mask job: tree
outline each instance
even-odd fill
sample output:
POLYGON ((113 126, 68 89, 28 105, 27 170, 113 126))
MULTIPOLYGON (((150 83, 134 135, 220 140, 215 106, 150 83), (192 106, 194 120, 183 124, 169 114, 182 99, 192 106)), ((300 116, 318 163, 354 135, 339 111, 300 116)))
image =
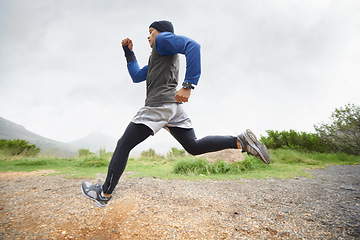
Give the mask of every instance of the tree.
POLYGON ((33 144, 29 144, 29 142, 25 140, 17 139, 12 140, 4 139, 0 139, 0 151, 6 154, 7 155, 12 155, 10 156, 18 155, 22 154, 28 156, 33 156, 37 155, 40 151, 40 149, 36 147, 37 146, 33 144))
POLYGON ((331 122, 327 124, 322 123, 318 125, 314 125, 315 129, 321 140, 326 145, 334 151, 339 152, 343 152, 349 154, 360 155, 360 107, 350 103, 342 107, 341 107, 333 112, 330 118, 331 122))

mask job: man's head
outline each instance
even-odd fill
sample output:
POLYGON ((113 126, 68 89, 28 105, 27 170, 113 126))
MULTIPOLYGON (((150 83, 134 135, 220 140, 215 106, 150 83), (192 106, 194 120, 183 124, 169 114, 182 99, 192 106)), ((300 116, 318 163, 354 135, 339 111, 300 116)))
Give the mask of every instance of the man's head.
POLYGON ((164 20, 162 21, 156 21, 152 23, 149 27, 149 35, 148 39, 150 46, 151 47, 152 47, 157 35, 161 32, 169 32, 174 33, 174 29, 172 23, 168 21, 164 20))
POLYGON ((169 21, 163 20, 161 21, 156 21, 152 23, 149 27, 150 28, 154 28, 158 30, 160 32, 169 32, 174 33, 174 28, 171 22, 169 21))

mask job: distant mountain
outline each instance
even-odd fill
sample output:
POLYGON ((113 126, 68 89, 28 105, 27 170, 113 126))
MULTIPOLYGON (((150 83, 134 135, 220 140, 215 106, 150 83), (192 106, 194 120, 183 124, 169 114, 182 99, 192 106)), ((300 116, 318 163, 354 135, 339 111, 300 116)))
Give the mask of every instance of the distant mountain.
POLYGON ((105 149, 107 153, 108 152, 113 152, 115 149, 117 143, 117 139, 103 134, 97 133, 92 133, 87 136, 83 138, 68 143, 79 148, 83 148, 88 149, 92 152, 98 153, 97 152, 101 149, 105 149))
POLYGON ((74 156, 78 153, 78 149, 72 145, 56 141, 39 135, 27 130, 22 126, 10 121, 0 117, 0 139, 20 139, 28 141, 30 144, 34 144, 40 149, 42 153, 50 154, 63 157, 70 157, 74 156))

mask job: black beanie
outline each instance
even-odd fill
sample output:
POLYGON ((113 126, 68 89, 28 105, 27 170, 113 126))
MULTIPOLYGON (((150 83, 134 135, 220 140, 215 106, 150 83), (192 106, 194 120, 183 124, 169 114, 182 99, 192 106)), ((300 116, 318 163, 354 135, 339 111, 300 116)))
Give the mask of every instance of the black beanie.
POLYGON ((174 29, 172 23, 169 21, 163 20, 161 21, 156 21, 152 23, 149 27, 150 28, 152 27, 156 29, 160 32, 169 32, 174 33, 174 29))

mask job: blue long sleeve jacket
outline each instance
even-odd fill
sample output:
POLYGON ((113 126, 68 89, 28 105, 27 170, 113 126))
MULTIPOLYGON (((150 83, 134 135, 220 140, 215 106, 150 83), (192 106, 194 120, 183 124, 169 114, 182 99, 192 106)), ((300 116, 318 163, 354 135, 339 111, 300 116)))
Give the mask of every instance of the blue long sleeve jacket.
MULTIPOLYGON (((165 56, 179 54, 184 54, 186 59, 186 70, 185 77, 184 81, 188 82, 197 86, 201 73, 200 45, 200 44, 189 38, 184 36, 178 35, 168 32, 162 32, 157 35, 156 40, 156 49, 158 53, 165 56)), ((136 59, 134 61, 128 62, 127 66, 131 77, 134 83, 138 83, 146 80, 148 69, 148 64, 141 69, 136 59)))

